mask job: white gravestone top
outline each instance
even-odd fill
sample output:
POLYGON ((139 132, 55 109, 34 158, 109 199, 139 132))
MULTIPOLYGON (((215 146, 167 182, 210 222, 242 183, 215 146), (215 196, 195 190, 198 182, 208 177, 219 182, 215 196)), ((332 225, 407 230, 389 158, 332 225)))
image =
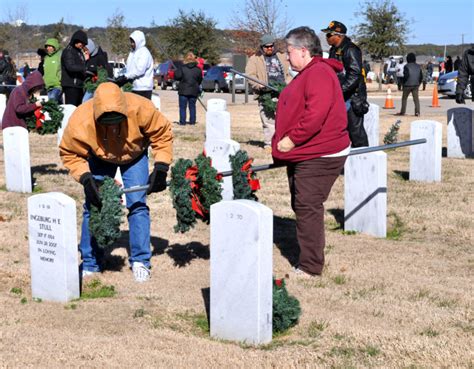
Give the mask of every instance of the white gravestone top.
POLYGON ((344 200, 344 230, 352 230, 373 235, 377 237, 386 237, 387 193, 387 154, 383 152, 374 152, 370 153, 350 156, 346 160, 344 172, 345 191, 344 200))
POLYGON ((80 297, 78 262, 76 216, 76 204, 74 200, 62 193, 54 192, 28 197, 28 220, 32 297, 48 301, 66 302, 80 297))
POLYGON ((152 101, 156 108, 157 109, 161 111, 161 100, 159 96, 154 94, 152 94, 152 101))
POLYGON ((474 115, 471 109, 463 107, 449 109, 447 113, 448 119, 447 146, 447 157, 465 158, 473 156, 473 145, 474 115))
POLYGON ((76 108, 76 106, 71 104, 65 104, 60 106, 63 108, 63 114, 64 114, 61 126, 58 130, 57 135, 58 133, 58 138, 57 142, 58 146, 61 142, 62 136, 70 118, 76 108))
POLYGON ((0 94, 0 123, 2 123, 2 121, 5 109, 6 109, 6 95, 2 94, 0 94))
POLYGON ((32 183, 29 146, 29 138, 27 129, 22 127, 16 126, 18 127, 10 127, 3 130, 4 157, 5 167, 6 187, 8 191, 28 193, 32 192, 32 183))
POLYGON ((427 142, 423 144, 410 146, 410 166, 409 179, 413 180, 429 182, 441 181, 442 146, 442 124, 436 121, 424 120, 419 120, 411 123, 410 140, 426 138, 427 142))
MULTIPOLYGON (((205 147, 206 155, 211 158, 212 166, 217 169, 218 172, 228 171, 232 169, 229 156, 234 154, 241 148, 238 142, 231 140, 207 140, 205 143, 205 147)), ((222 187, 222 196, 223 200, 233 200, 233 187, 232 176, 227 176, 223 178, 222 187)))
POLYGON ((271 210, 262 204, 248 200, 235 200, 233 201, 222 201, 211 206, 211 242, 210 255, 211 277, 210 300, 210 332, 212 337, 220 339, 233 340, 254 344, 261 344, 270 342, 272 338, 272 265, 273 230, 273 214, 271 210))
POLYGON ((207 103, 207 112, 220 111, 226 111, 227 106, 226 105, 226 101, 227 100, 214 98, 215 99, 209 99, 207 103))
POLYGON ((379 113, 380 109, 378 105, 370 103, 370 107, 368 113, 364 115, 364 127, 368 137, 369 146, 379 146, 379 113))
POLYGON ((225 111, 208 111, 206 114, 206 141, 211 140, 231 140, 231 117, 229 112, 225 111))

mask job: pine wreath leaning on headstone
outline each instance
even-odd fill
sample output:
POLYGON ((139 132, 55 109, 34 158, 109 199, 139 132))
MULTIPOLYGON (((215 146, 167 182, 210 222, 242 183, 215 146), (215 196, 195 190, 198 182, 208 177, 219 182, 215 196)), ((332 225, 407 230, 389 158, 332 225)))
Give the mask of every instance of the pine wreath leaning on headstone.
POLYGON ((186 177, 186 173, 192 165, 192 161, 188 159, 178 159, 178 160, 171 170, 170 193, 173 200, 173 206, 176 211, 177 224, 174 227, 174 231, 184 233, 194 226, 196 219, 196 215, 192 207, 191 195, 192 197, 191 180, 186 177))
POLYGON ((260 189, 260 185, 255 173, 252 171, 251 166, 253 159, 249 159, 247 152, 242 150, 238 150, 235 155, 230 155, 229 158, 231 163, 232 171, 233 195, 234 200, 243 199, 258 201, 257 197, 255 194, 258 189, 260 189))
POLYGON ((289 295, 286 286, 284 279, 273 279, 273 308, 272 327, 273 333, 281 333, 296 325, 298 323, 301 312, 300 302, 293 296, 289 295))
POLYGON ((388 132, 385 135, 383 140, 384 144, 392 144, 398 142, 398 137, 401 120, 397 120, 390 128, 388 132))
POLYGON ((101 210, 91 204, 89 227, 91 234, 96 240, 99 247, 104 248, 114 243, 121 236, 120 225, 123 221, 124 207, 121 200, 122 191, 113 178, 106 177, 100 186, 99 190, 102 202, 101 210))
MULTIPOLYGON (((54 134, 58 131, 62 124, 62 121, 64 116, 63 112, 63 108, 58 104, 56 100, 49 100, 42 103, 42 107, 35 110, 36 111, 25 119, 28 131, 30 132, 32 131, 36 132, 41 135, 50 134, 54 134)), ((29 100, 33 103, 37 101, 36 97, 29 100)))

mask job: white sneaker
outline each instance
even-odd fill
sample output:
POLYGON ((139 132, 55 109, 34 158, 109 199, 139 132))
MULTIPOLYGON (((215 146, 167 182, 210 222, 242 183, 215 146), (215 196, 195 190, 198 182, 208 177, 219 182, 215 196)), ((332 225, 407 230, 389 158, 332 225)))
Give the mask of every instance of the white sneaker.
POLYGON ((151 276, 151 272, 149 268, 146 267, 143 263, 139 262, 133 262, 132 266, 132 270, 134 277, 137 282, 145 282, 149 280, 151 276))
POLYGON ((87 270, 82 270, 82 279, 89 277, 90 277, 96 274, 98 272, 95 272, 87 270))

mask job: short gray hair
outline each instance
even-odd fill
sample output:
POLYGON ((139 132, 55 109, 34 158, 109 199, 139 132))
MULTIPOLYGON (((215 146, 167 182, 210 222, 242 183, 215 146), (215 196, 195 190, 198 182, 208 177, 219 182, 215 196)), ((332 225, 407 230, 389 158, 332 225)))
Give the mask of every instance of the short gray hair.
POLYGON ((309 50, 311 56, 322 56, 322 50, 321 43, 319 39, 314 30, 306 26, 295 28, 289 31, 285 38, 286 43, 291 46, 298 48, 304 47, 309 50))

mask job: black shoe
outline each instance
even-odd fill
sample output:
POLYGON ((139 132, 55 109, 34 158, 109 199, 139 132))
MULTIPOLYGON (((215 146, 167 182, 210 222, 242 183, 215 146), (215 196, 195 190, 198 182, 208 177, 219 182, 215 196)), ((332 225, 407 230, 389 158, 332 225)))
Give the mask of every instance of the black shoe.
POLYGON ((415 116, 420 116, 420 113, 415 113, 415 116))

